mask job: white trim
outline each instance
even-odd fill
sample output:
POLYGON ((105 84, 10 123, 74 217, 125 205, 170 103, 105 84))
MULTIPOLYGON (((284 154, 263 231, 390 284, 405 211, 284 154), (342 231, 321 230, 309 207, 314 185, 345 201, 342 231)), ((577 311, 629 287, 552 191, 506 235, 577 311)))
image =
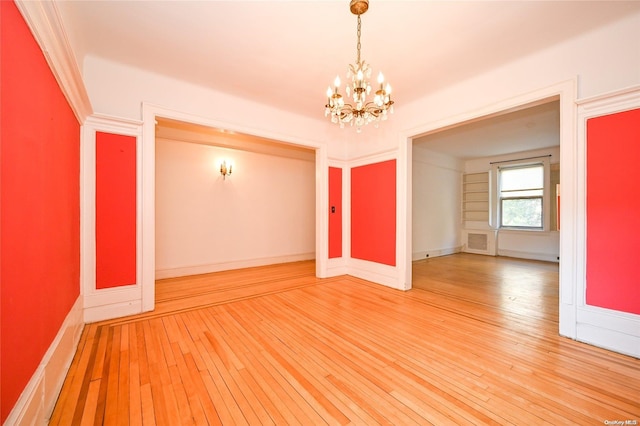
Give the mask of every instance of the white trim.
POLYGON ((507 170, 512 167, 516 168, 521 167, 542 165, 543 169, 543 191, 542 202, 543 210, 542 217, 543 221, 542 225, 542 229, 533 229, 529 232, 550 232, 551 202, 550 203, 552 189, 551 186, 551 169, 550 156, 541 156, 526 160, 507 160, 492 164, 490 171, 490 224, 500 230, 517 230, 517 228, 501 227, 501 219, 502 215, 501 208, 501 192, 500 188, 501 182, 500 171, 507 170))
MULTIPOLYGON (((581 183, 576 188, 579 215, 576 221, 580 231, 579 249, 576 258, 577 273, 580 278, 576 289, 577 321, 576 339, 588 343, 640 358, 640 315, 633 314, 592 306, 586 304, 586 233, 587 229, 586 198, 587 189, 586 184, 587 171, 586 166, 587 155, 586 126, 587 120, 591 118, 635 109, 640 107, 640 85, 577 101, 578 102, 577 127, 578 131, 577 142, 577 181, 581 183)), ((567 190, 561 177, 562 187, 562 209, 564 209, 567 190)), ((561 230, 566 222, 563 216, 561 220, 561 230)))
POLYGON ((463 246, 456 246, 458 247, 445 248, 415 252, 412 253, 412 262, 423 260, 427 258, 431 258, 445 256, 453 254, 463 252, 463 246))
POLYGON ((131 120, 97 114, 87 118, 82 128, 81 135, 81 233, 80 237, 81 251, 81 292, 84 301, 85 321, 90 322, 143 312, 142 307, 142 287, 141 283, 142 271, 142 264, 140 257, 142 246, 142 214, 141 210, 142 200, 141 187, 142 169, 141 140, 142 132, 141 121, 131 120), (95 166, 96 162, 96 135, 97 131, 136 137, 136 250, 137 254, 136 269, 136 284, 128 286, 103 289, 96 289, 96 244, 95 240, 96 224, 95 218, 96 176, 95 166), (126 305, 126 309, 121 308, 126 305))
MULTIPOLYGON (((327 278, 342 275, 348 274, 347 263, 348 254, 350 250, 350 172, 348 162, 342 160, 328 159, 327 168, 334 167, 342 170, 342 256, 339 258, 332 258, 327 260, 326 274, 327 278)), ((328 228, 327 230, 327 247, 328 245, 328 228)), ((328 201, 328 193, 327 198, 328 201)))
MULTIPOLYGON (((367 164, 371 164, 371 159, 377 157, 391 159, 397 152, 397 148, 387 149, 388 150, 379 151, 373 154, 368 154, 360 155, 356 157, 350 158, 346 161, 350 164, 361 164, 365 165, 367 164)), ((386 161, 384 159, 375 161, 374 162, 386 161)))
POLYGON ((349 169, 383 162, 391 160, 398 160, 398 153, 396 149, 392 150, 389 150, 371 155, 363 156, 359 157, 356 159, 348 161, 348 165, 349 169))
POLYGON ((85 307, 84 312, 84 319, 86 323, 91 323, 116 318, 139 314, 139 313, 143 312, 141 299, 139 297, 136 299, 128 300, 120 302, 109 303, 109 302, 102 301, 99 305, 91 307, 85 307))
POLYGON ((328 150, 326 146, 322 145, 320 146, 315 146, 316 150, 316 162, 315 166, 316 172, 316 179, 315 183, 316 193, 315 205, 316 216, 315 220, 316 228, 315 243, 316 241, 316 275, 319 279, 328 277, 327 269, 329 252, 328 237, 329 232, 328 228, 329 216, 329 188, 328 181, 329 177, 328 156, 328 150))
POLYGON ((155 267, 155 145, 156 141, 155 130, 156 117, 160 117, 253 135, 309 148, 315 149, 316 191, 315 201, 316 205, 316 239, 315 255, 316 263, 316 276, 320 278, 327 278, 328 247, 328 150, 325 144, 315 141, 298 138, 234 123, 225 122, 199 116, 148 103, 142 103, 142 120, 143 124, 141 150, 142 173, 140 194, 141 198, 141 250, 138 254, 141 265, 142 311, 154 310, 156 272, 155 267))
POLYGON ((603 113, 612 113, 609 111, 621 111, 638 108, 638 96, 639 98, 640 85, 635 85, 621 89, 590 97, 576 100, 576 104, 580 107, 581 112, 597 115, 603 113))
POLYGON ((307 253, 279 256, 252 259, 248 259, 210 264, 185 266, 181 267, 163 269, 155 271, 155 280, 170 278, 211 273, 215 272, 238 269, 293 262, 314 260, 316 256, 315 252, 307 253))
POLYGON ((340 258, 336 258, 328 259, 327 266, 327 277, 334 277, 343 275, 347 275, 349 272, 347 268, 347 259, 344 257, 340 258))
POLYGON ((500 256, 511 257, 515 258, 524 259, 535 260, 558 263, 557 255, 546 253, 531 252, 527 251, 497 249, 497 255, 500 256))
POLYGON ((582 321, 579 314, 579 322, 577 328, 578 338, 577 340, 606 349, 635 357, 640 357, 640 340, 637 336, 633 336, 610 329, 606 329, 599 326, 594 326, 582 321))
MULTIPOLYGON (((398 215, 401 219, 399 232, 406 236, 406 244, 399 253, 398 264, 404 266, 402 273, 407 286, 411 286, 411 250, 412 244, 411 215, 411 191, 412 141, 414 137, 433 132, 465 122, 542 103, 554 98, 560 98, 560 126, 561 180, 563 187, 563 194, 575 194, 577 162, 575 128, 575 104, 577 89, 577 77, 551 86, 505 100, 477 109, 402 131, 399 137, 399 162, 401 170, 406 170, 406 174, 400 179, 398 196, 399 204, 398 215)), ((576 216, 576 198, 571 195, 563 196, 560 243, 561 262, 560 267, 560 334, 572 338, 576 337, 576 317, 575 290, 577 278, 575 260, 578 246, 579 228, 573 220, 576 216)))
POLYGON ((352 276, 366 280, 389 287, 400 290, 404 290, 398 280, 398 268, 393 266, 378 263, 354 258, 349 258, 347 264, 348 274, 352 276))
POLYGON ((87 117, 91 115, 93 110, 75 57, 64 28, 62 20, 55 1, 40 1, 16 0, 16 5, 39 45, 48 64, 57 82, 68 101, 78 121, 82 124, 87 117))
POLYGON ((55 406, 59 394, 76 351, 84 325, 82 299, 80 295, 76 300, 73 306, 65 318, 56 336, 43 357, 39 365, 5 421, 5 425, 23 424, 38 425, 47 424, 55 406))
POLYGON ((345 270, 347 274, 393 288, 407 291, 410 287, 410 281, 403 281, 404 275, 401 261, 405 248, 400 237, 404 231, 403 217, 400 212, 402 211, 401 182, 407 173, 411 174, 411 169, 407 170, 401 166, 398 150, 394 149, 370 155, 362 156, 348 162, 348 168, 343 184, 347 186, 348 192, 343 193, 344 198, 343 211, 346 218, 351 217, 351 169, 392 160, 396 160, 396 247, 395 266, 386 265, 350 257, 351 243, 351 225, 349 219, 346 231, 343 235, 343 242, 346 246, 348 251, 343 252, 343 257, 347 258, 345 270))
MULTIPOLYGON (((102 305, 108 305, 136 301, 140 299, 140 286, 136 284, 137 285, 130 285, 98 290, 92 289, 93 291, 84 294, 84 307, 85 309, 98 307, 102 305)), ((92 322, 87 320, 86 322, 92 322)))
POLYGON ((404 290, 410 290, 412 287, 412 272, 413 270, 411 253, 413 248, 412 233, 413 189, 413 157, 412 140, 411 136, 406 133, 401 133, 400 137, 398 153, 398 164, 397 191, 396 195, 397 203, 397 235, 404 236, 404 238, 397 238, 396 255, 396 264, 398 267, 398 274, 399 286, 404 290))

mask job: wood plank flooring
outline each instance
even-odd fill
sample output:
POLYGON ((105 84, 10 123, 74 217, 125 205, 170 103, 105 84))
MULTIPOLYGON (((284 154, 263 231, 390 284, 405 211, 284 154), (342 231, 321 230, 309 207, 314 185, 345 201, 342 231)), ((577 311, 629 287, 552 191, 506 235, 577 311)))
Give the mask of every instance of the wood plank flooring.
POLYGON ((558 337, 558 269, 556 264, 462 254, 414 262, 414 289, 403 293, 348 276, 325 279, 315 279, 313 261, 157 281, 157 310, 152 313, 87 325, 50 422, 54 425, 117 425, 365 424, 511 424, 520 425, 565 424, 603 425, 605 421, 640 420, 640 360, 558 337))

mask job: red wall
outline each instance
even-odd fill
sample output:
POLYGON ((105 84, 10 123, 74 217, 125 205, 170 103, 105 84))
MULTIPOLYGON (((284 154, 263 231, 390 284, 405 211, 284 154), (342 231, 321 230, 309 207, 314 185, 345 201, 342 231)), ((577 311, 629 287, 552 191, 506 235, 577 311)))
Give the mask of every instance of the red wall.
POLYGON ((329 258, 337 258, 342 257, 342 168, 329 167, 329 225, 329 258))
POLYGON ((396 262, 396 160, 387 161, 358 167, 351 169, 351 257, 364 260, 395 266, 396 262))
POLYGON ((96 136, 96 288, 101 289, 136 284, 136 137, 98 132, 96 136))
POLYGON ((79 242, 79 124, 22 17, 12 1, 0 1, 1 54, 0 75, 0 115, 1 119, 0 142, 0 277, 1 298, 0 347, 0 421, 4 422, 52 342, 65 318, 79 295, 79 271, 80 265, 79 242))
POLYGON ((640 200, 637 196, 640 177, 640 109, 589 119, 587 123, 587 242, 586 303, 591 305, 640 315, 640 269, 638 265, 638 233, 640 229, 640 200))

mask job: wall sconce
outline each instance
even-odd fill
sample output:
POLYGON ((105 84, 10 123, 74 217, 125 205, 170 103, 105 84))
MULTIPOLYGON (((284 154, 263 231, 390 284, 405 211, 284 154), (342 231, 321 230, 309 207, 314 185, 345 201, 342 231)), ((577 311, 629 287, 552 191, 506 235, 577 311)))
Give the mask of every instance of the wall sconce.
POLYGON ((223 177, 223 181, 225 179, 227 175, 231 175, 232 171, 232 164, 229 164, 228 167, 226 161, 223 161, 220 166, 220 172, 223 177))

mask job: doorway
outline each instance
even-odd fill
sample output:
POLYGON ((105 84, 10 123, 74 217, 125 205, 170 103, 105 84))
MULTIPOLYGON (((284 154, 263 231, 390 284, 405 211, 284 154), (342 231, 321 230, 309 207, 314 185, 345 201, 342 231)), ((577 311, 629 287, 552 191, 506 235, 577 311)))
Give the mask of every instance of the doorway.
MULTIPOLYGON (((290 139, 267 133, 261 134, 254 129, 249 129, 239 125, 206 119, 148 104, 143 104, 142 183, 141 181, 142 248, 140 258, 142 273, 142 299, 143 311, 153 310, 155 301, 156 255, 156 129, 159 123, 172 122, 187 126, 202 126, 216 132, 223 128, 227 134, 239 134, 249 137, 252 143, 245 139, 242 143, 242 147, 261 145, 263 149, 268 145, 269 149, 284 150, 301 154, 311 161, 313 171, 312 214, 312 229, 313 249, 304 253, 278 254, 276 261, 280 261, 288 255, 308 255, 316 258, 315 267, 317 276, 322 276, 326 268, 325 257, 319 253, 326 253, 326 239, 319 238, 327 233, 326 218, 327 194, 326 185, 322 185, 327 177, 327 159, 326 146, 302 140, 290 139)), ((232 183, 234 178, 237 184, 251 174, 256 178, 281 171, 272 168, 260 169, 262 162, 250 160, 255 169, 244 169, 244 177, 241 171, 244 167, 239 164, 233 166, 232 175, 228 177, 221 176, 219 170, 221 164, 211 164, 210 174, 223 181, 214 183, 232 183)), ((257 199, 252 201, 256 206, 243 208, 242 215, 251 215, 256 220, 261 219, 260 212, 261 206, 257 199)), ((216 238, 215 243, 224 249, 239 243, 240 237, 227 236, 226 238, 216 238)), ((216 148, 237 152, 243 152, 242 156, 253 155, 266 155, 246 150, 234 150, 230 146, 216 148)), ((231 267, 243 267, 245 259, 239 259, 240 263, 233 263, 235 259, 231 261, 231 267)), ((270 203, 269 194, 265 189, 262 193, 265 198, 264 202, 270 203)), ((221 201, 215 208, 225 209, 229 205, 221 201)), ((286 216, 286 206, 279 206, 281 215, 286 216)), ((276 233, 271 238, 286 238, 276 233)), ((228 184, 222 191, 231 192, 228 184)), ((235 197, 243 197, 246 193, 238 193, 235 197)), ((274 261, 265 256, 262 261, 274 261)), ((266 229, 270 231, 269 225, 263 224, 266 229)), ((242 236, 243 241, 248 240, 242 236)))
MULTIPOLYGON (((574 194, 577 183, 575 176, 576 167, 575 112, 575 102, 576 96, 575 81, 571 80, 484 107, 477 110, 429 123, 403 134, 402 139, 406 146, 401 145, 400 158, 406 162, 406 175, 400 179, 400 205, 406 206, 398 226, 407 236, 405 244, 402 248, 405 261, 403 267, 404 285, 406 289, 411 288, 412 279, 413 227, 413 184, 412 180, 413 170, 413 141, 418 137, 457 126, 550 102, 555 100, 559 101, 560 119, 560 139, 559 143, 560 159, 560 179, 563 183, 563 193, 574 194)), ((561 335, 574 338, 576 334, 576 321, 575 294, 577 270, 573 262, 577 255, 575 239, 579 232, 575 225, 576 209, 576 200, 568 197, 563 200, 560 220, 563 225, 559 234, 559 251, 562 255, 559 266, 559 331, 561 335)))

